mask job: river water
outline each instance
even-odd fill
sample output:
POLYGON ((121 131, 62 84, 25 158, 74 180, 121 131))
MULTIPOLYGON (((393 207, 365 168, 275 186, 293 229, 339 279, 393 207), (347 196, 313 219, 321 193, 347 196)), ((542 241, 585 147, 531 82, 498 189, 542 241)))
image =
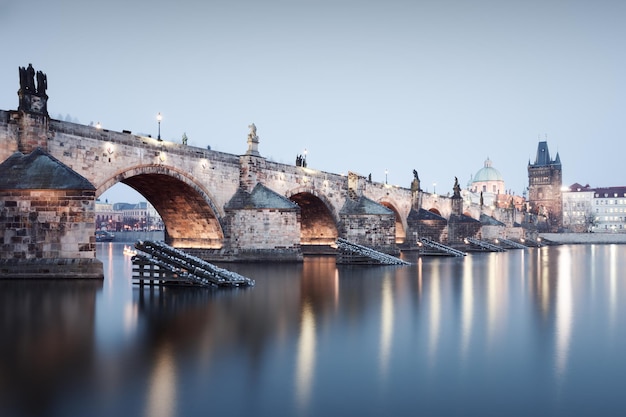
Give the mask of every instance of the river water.
POLYGON ((626 245, 570 245, 467 255, 463 258, 405 256, 411 266, 336 266, 333 257, 312 257, 299 264, 220 264, 257 281, 255 287, 244 289, 141 288, 132 284, 130 257, 123 254, 123 244, 97 244, 98 257, 104 262, 105 281, 16 282, 0 281, 0 416, 550 416, 626 416, 626 245))

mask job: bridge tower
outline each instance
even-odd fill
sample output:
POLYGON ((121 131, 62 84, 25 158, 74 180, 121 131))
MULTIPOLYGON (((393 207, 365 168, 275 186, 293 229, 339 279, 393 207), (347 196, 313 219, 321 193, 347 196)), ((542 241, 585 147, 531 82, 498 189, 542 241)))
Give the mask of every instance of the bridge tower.
POLYGON ((544 224, 546 228, 552 231, 557 231, 562 225, 562 197, 561 193, 562 181, 562 167, 558 151, 554 160, 550 158, 547 141, 540 141, 538 145, 536 157, 534 164, 528 163, 529 193, 530 212, 538 216, 539 225, 544 224))

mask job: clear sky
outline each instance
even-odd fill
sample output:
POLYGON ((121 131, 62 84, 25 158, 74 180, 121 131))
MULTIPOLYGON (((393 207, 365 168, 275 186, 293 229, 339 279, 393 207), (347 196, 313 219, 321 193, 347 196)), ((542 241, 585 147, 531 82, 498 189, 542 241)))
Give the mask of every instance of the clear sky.
POLYGON ((0 0, 0 32, 3 42, 0 64, 0 110, 17 109, 18 67, 30 64, 48 75, 49 112, 52 118, 69 117, 82 124, 99 122, 109 130, 157 135, 156 113, 162 113, 161 136, 178 143, 185 132, 190 144, 234 154, 245 154, 249 123, 256 123, 261 156, 290 165, 306 148, 309 168, 338 173, 352 171, 384 182, 387 169, 389 183, 409 187, 415 168, 426 191, 451 192, 456 175, 463 187, 489 158, 503 176, 507 187, 520 195, 528 184, 527 164, 534 161, 538 141, 547 139, 551 155, 561 154, 564 185, 578 182, 596 187, 626 185, 623 164, 626 153, 626 1, 486 0, 379 0, 192 0, 111 0, 100 2, 77 0, 0 0))

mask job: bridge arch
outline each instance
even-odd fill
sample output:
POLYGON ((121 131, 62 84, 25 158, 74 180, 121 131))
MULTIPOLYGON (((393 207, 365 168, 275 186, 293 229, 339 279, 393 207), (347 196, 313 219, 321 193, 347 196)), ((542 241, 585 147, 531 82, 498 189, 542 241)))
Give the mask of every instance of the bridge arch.
POLYGON ((433 207, 428 210, 428 211, 433 213, 437 215, 442 217, 442 215, 439 209, 435 207, 433 207))
POLYGON ((390 200, 384 198, 378 203, 384 206, 393 211, 395 215, 395 238, 396 244, 401 244, 405 243, 406 239, 406 232, 407 228, 406 219, 401 216, 395 204, 390 200))
POLYGON ((300 207, 301 213, 301 245, 309 245, 313 246, 330 245, 334 243, 339 236, 338 229, 338 217, 333 206, 327 198, 315 189, 308 187, 299 187, 286 193, 287 198, 294 202, 300 207))
POLYGON ((220 220, 224 214, 222 210, 215 205, 214 199, 208 191, 185 172, 169 166, 151 164, 131 167, 117 172, 101 184, 96 186, 96 198, 117 183, 126 184, 141 194, 150 202, 161 217, 165 226, 165 239, 167 243, 176 247, 193 248, 222 248, 224 238, 223 225, 220 220))

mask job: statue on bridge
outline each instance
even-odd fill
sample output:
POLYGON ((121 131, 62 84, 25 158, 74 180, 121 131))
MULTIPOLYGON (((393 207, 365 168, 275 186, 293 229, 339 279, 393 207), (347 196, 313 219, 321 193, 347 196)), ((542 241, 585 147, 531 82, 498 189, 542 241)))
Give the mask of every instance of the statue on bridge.
POLYGON ((258 138, 257 133, 256 127, 254 123, 252 123, 247 127, 251 130, 250 131, 248 135, 248 139, 253 140, 258 138))
POLYGON ((48 96, 46 95, 47 83, 47 76, 41 71, 36 72, 31 63, 29 63, 28 67, 18 67, 19 71, 20 87, 18 92, 19 100, 19 105, 18 110, 43 114, 47 116, 47 102, 48 96), (35 84, 35 78, 36 76, 37 86, 35 84))
POLYGON ((41 96, 46 96, 47 82, 47 76, 41 71, 37 71, 36 75, 37 77, 37 94, 41 96))
POLYGON ((421 191, 420 182, 419 175, 418 177, 418 173, 414 168, 413 173, 413 177, 414 177, 411 184, 411 190, 413 193, 421 191))
POLYGON ((19 67, 20 84, 20 88, 22 92, 27 92, 31 94, 36 94, 42 97, 46 95, 47 83, 47 78, 45 74, 41 71, 35 71, 31 63, 30 62, 27 68, 23 67, 19 67), (37 88, 35 85, 35 75, 37 80, 37 88))
POLYGON ((307 167, 307 165, 306 158, 304 157, 300 154, 299 153, 296 157, 296 166, 303 167, 307 167))
POLYGON ((32 94, 36 93, 34 77, 35 75, 35 71, 30 62, 28 68, 19 67, 20 79, 20 89, 24 92, 29 92, 32 94))
POLYGON ((453 198, 460 198, 461 196, 460 191, 461 193, 461 189, 458 180, 458 179, 455 175, 455 180, 453 188, 454 193, 453 194, 453 198))
POLYGON ((247 138, 248 145, 248 149, 247 154, 249 155, 260 156, 258 149, 259 139, 257 135, 257 130, 255 124, 251 123, 248 127, 250 131, 247 138))

